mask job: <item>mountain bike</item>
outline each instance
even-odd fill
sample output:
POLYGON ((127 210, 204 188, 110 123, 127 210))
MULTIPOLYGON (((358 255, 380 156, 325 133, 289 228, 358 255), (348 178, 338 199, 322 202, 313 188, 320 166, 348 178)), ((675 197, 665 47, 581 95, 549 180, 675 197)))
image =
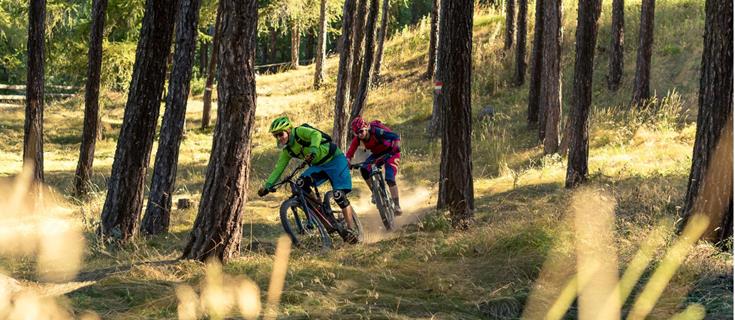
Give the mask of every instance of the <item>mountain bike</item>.
POLYGON ((363 231, 362 226, 356 214, 353 214, 353 220, 356 227, 356 234, 350 234, 341 210, 335 212, 330 204, 333 198, 331 191, 325 193, 321 202, 318 187, 309 188, 311 192, 304 191, 302 178, 294 179, 294 175, 306 167, 307 162, 303 162, 283 179, 269 188, 268 192, 275 192, 279 186, 289 184, 292 195, 281 204, 279 212, 283 228, 290 238, 294 246, 302 248, 328 250, 332 247, 332 239, 330 234, 337 233, 347 242, 350 235, 356 237, 356 242, 363 242, 363 231))
MULTIPOLYGON (((369 174, 369 181, 368 181, 372 194, 372 198, 378 209, 383 224, 388 231, 393 230, 395 227, 394 219, 395 215, 395 206, 392 198, 388 195, 382 169, 384 161, 388 159, 391 155, 385 155, 374 160, 374 161, 369 174), (379 165, 375 165, 375 163, 380 163, 379 165)), ((352 164, 350 169, 358 169, 368 162, 361 162, 363 163, 352 164)))

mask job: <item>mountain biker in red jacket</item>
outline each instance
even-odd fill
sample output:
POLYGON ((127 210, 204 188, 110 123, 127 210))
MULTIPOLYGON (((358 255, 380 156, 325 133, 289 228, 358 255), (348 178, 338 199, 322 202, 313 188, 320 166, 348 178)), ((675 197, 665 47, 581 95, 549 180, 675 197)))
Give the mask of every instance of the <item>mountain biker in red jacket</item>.
POLYGON ((360 169, 361 175, 368 182, 370 170, 372 165, 381 165, 385 164, 385 181, 388 186, 395 205, 395 215, 402 215, 402 210, 399 204, 399 195, 398 188, 396 184, 396 176, 400 160, 400 136, 392 131, 387 127, 377 120, 368 123, 362 117, 358 116, 352 121, 351 126, 354 136, 346 154, 347 159, 350 163, 359 144, 362 143, 366 149, 370 150, 371 154, 360 169))

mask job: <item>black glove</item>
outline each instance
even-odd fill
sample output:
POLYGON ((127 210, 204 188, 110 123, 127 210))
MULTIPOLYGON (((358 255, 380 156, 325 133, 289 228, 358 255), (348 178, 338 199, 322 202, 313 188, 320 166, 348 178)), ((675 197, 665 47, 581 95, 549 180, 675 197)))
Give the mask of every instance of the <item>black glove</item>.
POLYGON ((269 190, 265 188, 260 188, 257 193, 258 195, 258 196, 262 197, 268 194, 269 192, 269 190))
POLYGON ((315 156, 315 154, 313 153, 309 153, 304 157, 304 161, 309 164, 314 160, 315 156))

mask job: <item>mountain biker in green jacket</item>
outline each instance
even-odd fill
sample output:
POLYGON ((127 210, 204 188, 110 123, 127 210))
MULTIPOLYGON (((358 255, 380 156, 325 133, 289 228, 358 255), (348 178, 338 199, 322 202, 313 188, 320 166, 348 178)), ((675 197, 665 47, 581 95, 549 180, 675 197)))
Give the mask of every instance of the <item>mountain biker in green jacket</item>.
POLYGON ((352 233, 348 240, 354 243, 357 239, 354 234, 355 226, 353 218, 354 211, 346 195, 352 190, 351 174, 346 158, 340 149, 331 141, 331 137, 306 124, 295 127, 285 115, 275 119, 268 130, 276 138, 278 147, 281 151, 274 169, 257 194, 261 197, 268 193, 269 188, 276 183, 292 158, 302 159, 309 164, 309 168, 302 173, 299 179, 303 181, 302 187, 307 192, 311 192, 311 187, 320 185, 329 180, 333 189, 333 196, 335 201, 343 211, 348 228, 352 233))

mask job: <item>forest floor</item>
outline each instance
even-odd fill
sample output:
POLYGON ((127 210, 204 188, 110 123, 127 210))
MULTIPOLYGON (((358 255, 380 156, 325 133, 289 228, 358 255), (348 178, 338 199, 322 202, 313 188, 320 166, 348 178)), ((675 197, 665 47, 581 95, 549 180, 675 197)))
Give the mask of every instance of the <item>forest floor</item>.
MULTIPOLYGON (((552 306, 562 306, 560 316, 575 318, 583 311, 573 297, 563 295, 582 259, 575 258, 574 213, 584 211, 590 221, 607 221, 600 239, 611 247, 599 258, 610 273, 623 275, 638 257, 640 247, 653 246, 621 309, 626 313, 633 309, 647 284, 664 263, 664 258, 679 238, 673 232, 686 189, 695 129, 705 3, 697 0, 658 0, 651 86, 658 99, 646 110, 628 108, 635 63, 640 2, 626 2, 625 72, 621 89, 610 93, 605 85, 610 23, 610 1, 604 1, 597 52, 590 128, 590 183, 576 192, 564 188, 566 157, 544 156, 535 131, 525 126, 528 86, 511 87, 514 53, 502 51, 504 16, 500 11, 476 11, 473 53, 473 169, 475 193, 475 223, 469 231, 453 231, 446 213, 434 210, 441 142, 424 135, 431 113, 432 83, 424 78, 429 31, 427 21, 397 33, 387 43, 381 84, 370 92, 364 117, 382 120, 402 136, 402 161, 398 178, 404 215, 398 218, 399 230, 386 233, 369 198, 365 184, 355 175, 351 200, 367 231, 367 242, 350 247, 335 239, 336 248, 326 254, 292 249, 278 311, 281 319, 457 319, 542 318, 552 306), (477 113, 488 104, 496 110, 493 121, 479 120, 477 113)), ((47 106, 44 133, 45 178, 59 200, 82 225, 87 245, 74 283, 51 285, 48 292, 64 293, 60 305, 78 316, 94 313, 105 319, 176 318, 187 305, 178 302, 202 295, 201 309, 210 306, 205 294, 219 270, 194 261, 177 261, 197 213, 196 207, 173 211, 170 234, 139 238, 122 248, 110 248, 95 236, 125 104, 125 96, 107 92, 102 99, 103 139, 97 142, 94 166, 96 189, 90 199, 80 200, 71 196, 83 120, 83 96, 47 106)), ((273 75, 257 76, 258 101, 251 176, 245 208, 241 257, 221 267, 228 281, 217 278, 225 293, 230 282, 249 280, 256 284, 264 301, 275 262, 274 253, 282 229, 276 213, 286 191, 260 198, 254 193, 271 170, 278 151, 266 128, 274 116, 286 114, 296 123, 308 122, 328 132, 331 127, 337 56, 327 60, 327 85, 318 91, 311 88, 313 65, 273 75)), ((651 318, 670 318, 680 313, 714 319, 733 318, 732 255, 704 242, 692 247, 658 297, 652 300, 651 318)), ((181 197, 199 200, 212 141, 212 128, 201 129, 201 97, 193 97, 188 106, 186 139, 182 142, 174 203, 181 197)), ((6 184, 21 171, 24 107, 3 106, 0 115, 0 173, 6 184)), ((570 105, 573 72, 576 7, 569 3, 564 10, 563 77, 564 115, 570 105)), ((0 257, 0 268, 26 286, 42 282, 33 257, 0 257)), ((237 309, 224 306, 219 313, 209 311, 212 318, 237 316, 237 309)))

